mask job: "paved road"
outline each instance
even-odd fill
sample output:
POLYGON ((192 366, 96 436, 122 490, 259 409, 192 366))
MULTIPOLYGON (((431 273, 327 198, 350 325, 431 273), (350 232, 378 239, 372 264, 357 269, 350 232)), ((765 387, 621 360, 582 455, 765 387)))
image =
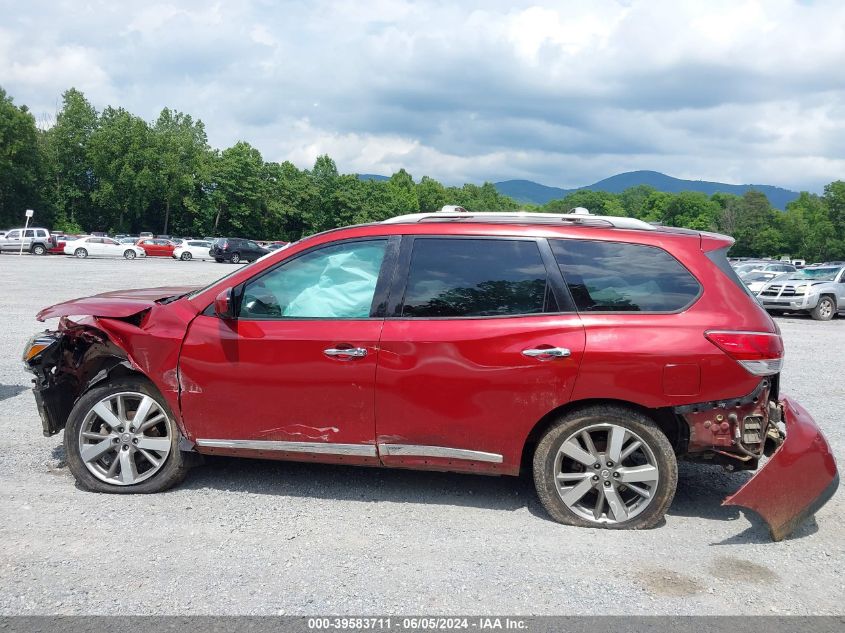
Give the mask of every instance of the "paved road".
MULTIPOLYGON (((42 438, 37 413, 19 357, 26 338, 44 326, 33 319, 39 307, 72 297, 121 288, 208 282, 233 269, 230 265, 166 260, 118 261, 0 256, 0 595, 0 614, 326 614, 441 613, 584 614, 842 614, 845 594, 842 492, 789 540, 771 544, 766 531, 734 509, 720 508, 720 501, 748 476, 682 463, 678 494, 663 526, 644 532, 620 532, 562 527, 546 518, 527 479, 503 478, 227 459, 216 459, 194 470, 180 488, 155 496, 100 496, 77 489, 65 465, 59 437, 42 438)), ((845 462, 845 438, 841 409, 845 401, 845 318, 822 324, 805 318, 780 318, 788 354, 782 385, 809 409, 828 434, 841 464, 845 462)))

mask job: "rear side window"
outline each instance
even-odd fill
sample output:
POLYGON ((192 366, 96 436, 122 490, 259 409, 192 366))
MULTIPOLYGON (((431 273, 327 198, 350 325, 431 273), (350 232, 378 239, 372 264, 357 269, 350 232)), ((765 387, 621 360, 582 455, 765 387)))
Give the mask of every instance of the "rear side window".
POLYGON ((671 254, 657 247, 627 243, 578 240, 550 240, 553 252, 578 310, 588 312, 675 312, 687 307, 699 296, 700 284, 671 254))
POLYGON ((534 314, 558 310, 547 283, 547 274, 536 242, 521 240, 416 238, 414 242, 401 316, 422 318, 445 317, 474 317, 534 314))

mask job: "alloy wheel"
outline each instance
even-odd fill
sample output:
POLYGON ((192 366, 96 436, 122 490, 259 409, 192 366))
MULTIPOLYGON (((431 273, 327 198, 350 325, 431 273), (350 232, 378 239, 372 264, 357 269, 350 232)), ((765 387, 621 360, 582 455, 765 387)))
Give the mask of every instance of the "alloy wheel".
POLYGON ((557 492, 567 508, 582 518, 595 523, 618 523, 632 519, 644 511, 654 498, 660 478, 659 467, 652 450, 643 438, 623 426, 607 423, 590 425, 570 435, 561 445, 555 458, 554 473, 557 492))
POLYGON ((79 439, 79 454, 86 467, 97 479, 110 484, 121 486, 136 484, 150 478, 163 467, 171 450, 171 422, 162 407, 151 396, 137 392, 122 392, 105 397, 89 410, 80 428, 79 439))
POLYGON ((180 257, 182 261, 187 261, 191 259, 192 257, 191 253, 187 252, 183 252, 180 257))
POLYGON ((833 305, 831 300, 827 298, 823 298, 819 305, 819 314, 823 319, 827 319, 832 316, 833 310, 833 305))

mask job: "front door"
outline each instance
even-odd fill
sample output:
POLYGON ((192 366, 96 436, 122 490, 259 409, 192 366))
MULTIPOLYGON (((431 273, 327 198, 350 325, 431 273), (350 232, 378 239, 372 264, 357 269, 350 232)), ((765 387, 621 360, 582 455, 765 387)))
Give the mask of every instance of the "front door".
POLYGON ((354 463, 378 463, 374 437, 374 384, 382 319, 373 307, 382 292, 378 282, 388 242, 385 238, 334 243, 306 251, 263 272, 236 289, 241 298, 236 320, 222 319, 208 312, 194 319, 185 338, 179 364, 182 414, 188 434, 202 452, 354 463))
POLYGON ((380 344, 380 359, 377 376, 376 427, 380 457, 384 465, 515 474, 519 469, 523 445, 532 428, 550 411, 569 401, 585 346, 585 333, 545 240, 511 238, 427 237, 405 238, 380 344))

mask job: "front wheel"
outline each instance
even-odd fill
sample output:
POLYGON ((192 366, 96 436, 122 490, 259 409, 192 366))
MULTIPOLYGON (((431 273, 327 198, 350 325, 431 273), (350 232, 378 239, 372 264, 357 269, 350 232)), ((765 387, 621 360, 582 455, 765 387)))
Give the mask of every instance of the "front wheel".
POLYGON ((74 252, 75 257, 80 258, 86 258, 88 257, 88 253, 86 249, 84 248, 77 248, 74 252))
POLYGON ((136 254, 135 251, 129 249, 125 251, 123 255, 125 259, 129 260, 134 259, 136 258, 136 254))
POLYGON ((69 469, 82 487, 92 491, 116 493, 152 493, 170 488, 184 478, 187 467, 178 446, 178 430, 168 406, 147 380, 132 376, 119 379, 86 392, 72 409, 65 430, 64 441, 69 469))
POLYGON ((569 525, 618 529, 648 529, 659 523, 671 504, 677 486, 677 466, 675 454, 666 436, 650 418, 636 411, 614 406, 594 406, 566 414, 549 427, 536 448, 533 463, 533 474, 538 495, 547 512, 558 522, 569 525))
POLYGON ((192 254, 189 252, 183 252, 179 258, 183 261, 188 261, 192 259, 192 254))
POLYGON ((231 263, 236 264, 240 263, 241 259, 239 253, 233 253, 231 256, 231 263))
POLYGON ((832 297, 826 296, 822 296, 814 309, 810 311, 810 314, 813 319, 823 321, 828 321, 832 319, 836 311, 836 305, 832 297))

